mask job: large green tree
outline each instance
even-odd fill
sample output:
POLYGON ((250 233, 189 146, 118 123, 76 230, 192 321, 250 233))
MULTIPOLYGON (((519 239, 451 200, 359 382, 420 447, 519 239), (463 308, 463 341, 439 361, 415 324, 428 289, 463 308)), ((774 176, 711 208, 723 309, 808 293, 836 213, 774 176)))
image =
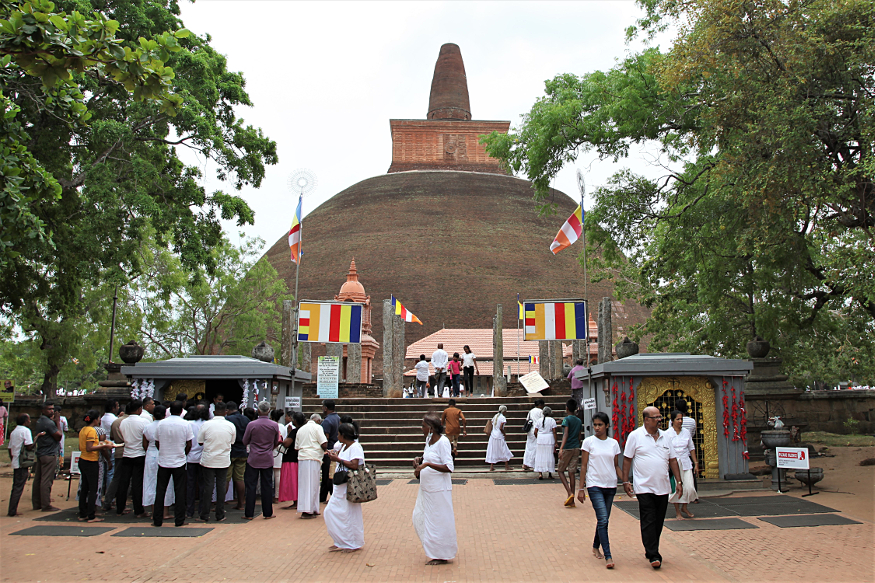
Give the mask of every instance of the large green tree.
POLYGON ((15 120, 21 124, 22 143, 38 165, 60 186, 60 192, 32 196, 23 202, 44 236, 13 237, 8 261, 0 267, 0 310, 28 335, 38 341, 45 355, 43 391, 51 394, 57 385, 57 375, 76 345, 81 345, 94 291, 104 285, 126 284, 143 272, 142 247, 147 236, 177 256, 183 268, 196 275, 202 266, 210 273, 216 266, 212 249, 222 243, 221 219, 251 224, 254 214, 240 197, 218 190, 210 193, 203 188, 200 169, 183 162, 176 150, 185 147, 210 162, 218 178, 233 188, 261 184, 267 164, 277 163, 276 145, 257 128, 245 125, 235 112, 239 107, 251 105, 242 75, 227 70, 225 58, 210 47, 208 38, 185 34, 176 0, 112 1, 57 1, 55 10, 67 15, 100 13, 91 20, 123 23, 114 33, 126 54, 139 48, 159 52, 161 79, 167 81, 166 93, 179 99, 171 109, 159 90, 152 99, 102 66, 66 69, 86 110, 76 119, 56 107, 58 102, 30 98, 46 94, 45 80, 14 59, 3 70, 1 91, 19 109, 15 120), (174 50, 162 50, 158 39, 164 39, 174 50))
POLYGON ((537 198, 543 199, 552 176, 584 151, 617 161, 628 157, 633 146, 649 148, 658 162, 647 176, 623 169, 595 192, 595 204, 587 215, 586 230, 591 247, 602 254, 596 265, 600 277, 615 277, 618 294, 639 299, 653 311, 641 333, 651 334, 651 347, 740 356, 748 339, 758 335, 770 340, 795 374, 834 378, 875 376, 872 357, 875 353, 875 201, 873 143, 875 128, 875 3, 862 0, 754 1, 732 0, 643 0, 646 16, 628 33, 650 35, 668 28, 677 34, 668 51, 652 48, 630 56, 610 71, 560 76, 546 83, 546 95, 537 101, 518 129, 505 136, 494 134, 485 139, 489 152, 534 181, 537 198))

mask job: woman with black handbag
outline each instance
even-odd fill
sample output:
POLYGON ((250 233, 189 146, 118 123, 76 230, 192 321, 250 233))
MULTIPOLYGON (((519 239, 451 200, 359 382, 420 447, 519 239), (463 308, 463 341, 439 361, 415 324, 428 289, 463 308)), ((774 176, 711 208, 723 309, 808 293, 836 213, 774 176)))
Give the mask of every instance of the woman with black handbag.
POLYGON ((342 445, 339 450, 329 450, 327 453, 332 462, 337 464, 333 480, 334 488, 332 495, 324 511, 324 519, 328 532, 335 544, 328 548, 330 552, 356 552, 364 545, 364 531, 361 504, 348 501, 346 496, 349 470, 355 470, 365 465, 363 449, 357 441, 357 433, 353 424, 343 423, 338 428, 338 440, 342 445))

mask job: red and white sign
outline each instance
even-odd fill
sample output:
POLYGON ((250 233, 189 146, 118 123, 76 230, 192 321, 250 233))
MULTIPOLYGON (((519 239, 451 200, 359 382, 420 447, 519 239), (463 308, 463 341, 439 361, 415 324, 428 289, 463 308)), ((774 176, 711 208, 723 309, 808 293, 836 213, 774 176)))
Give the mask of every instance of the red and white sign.
POLYGON ((81 451, 71 451, 71 458, 70 473, 73 475, 80 475, 81 473, 79 467, 79 461, 81 457, 81 451))
POLYGON ((805 470, 809 469, 809 452, 807 448, 784 448, 776 448, 777 468, 803 469, 805 470))

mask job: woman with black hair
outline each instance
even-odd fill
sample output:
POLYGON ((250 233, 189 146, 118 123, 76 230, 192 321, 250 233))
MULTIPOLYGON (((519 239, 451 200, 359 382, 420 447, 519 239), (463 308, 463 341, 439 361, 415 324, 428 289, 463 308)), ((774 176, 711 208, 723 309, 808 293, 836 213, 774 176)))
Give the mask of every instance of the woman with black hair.
POLYGON ((425 564, 430 565, 445 564, 456 556, 458 549, 452 501, 452 484, 451 475, 454 470, 451 444, 443 434, 443 427, 436 416, 426 415, 423 419, 422 430, 426 440, 423 456, 415 458, 413 462, 414 474, 421 482, 412 518, 414 528, 422 543, 425 554, 431 559, 425 564))
POLYGON ((98 494, 99 476, 99 459, 102 452, 113 447, 112 443, 107 441, 101 442, 96 426, 101 422, 102 414, 95 410, 90 410, 84 417, 85 426, 79 433, 79 447, 81 452, 79 462, 80 476, 79 521, 86 521, 90 523, 104 521, 96 516, 96 503, 98 494))
POLYGON ((323 514, 328 533, 335 544, 328 548, 330 552, 354 552, 360 550, 364 543, 364 531, 361 504, 346 500, 348 471, 357 469, 365 465, 365 459, 362 447, 357 441, 357 430, 351 423, 342 423, 338 429, 338 441, 341 445, 340 450, 333 449, 326 452, 332 463, 337 463, 334 475, 334 489, 323 514))
POLYGON ((598 559, 605 558, 607 569, 614 569, 608 536, 608 525, 613 499, 616 493, 618 481, 623 481, 619 458, 621 451, 618 443, 615 439, 608 437, 609 419, 605 412, 597 412, 592 415, 592 424, 594 435, 586 438, 581 447, 581 486, 577 498, 584 503, 588 492, 597 518, 596 530, 593 545, 593 555, 598 559))
POLYGON ((306 423, 306 417, 301 412, 295 412, 285 414, 292 419, 287 425, 287 436, 281 444, 287 449, 283 455, 280 482, 279 502, 293 501, 292 504, 282 508, 287 509, 297 508, 298 490, 298 451, 294 448, 298 429, 306 423))

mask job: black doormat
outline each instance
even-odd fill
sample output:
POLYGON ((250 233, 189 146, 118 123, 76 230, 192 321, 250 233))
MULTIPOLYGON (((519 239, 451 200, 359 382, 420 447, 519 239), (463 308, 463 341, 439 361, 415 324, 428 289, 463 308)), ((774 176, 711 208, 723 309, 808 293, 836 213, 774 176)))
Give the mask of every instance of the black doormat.
POLYGON ((58 536, 89 537, 96 536, 114 530, 114 527, 102 527, 59 525, 37 525, 18 531, 10 533, 10 535, 33 536, 58 536))
POLYGON ((808 527, 831 525, 863 524, 861 522, 855 521, 839 515, 831 514, 815 514, 811 515, 779 516, 761 518, 757 519, 772 524, 781 528, 808 527))
MULTIPOLYGON (((137 518, 132 512, 121 517, 116 514, 115 509, 105 513, 101 516, 106 524, 131 525, 151 525, 151 518, 137 518)), ((48 513, 32 520, 43 522, 64 522, 69 523, 78 522, 78 507, 73 507, 58 512, 48 513)), ((244 510, 237 510, 233 508, 234 501, 225 505, 226 521, 221 524, 234 524, 246 522, 240 519, 244 514, 244 510)), ((261 508, 258 504, 255 509, 255 517, 262 515, 261 508)), ((211 510, 210 520, 215 521, 215 510, 211 510)), ((273 505, 275 510, 282 507, 282 503, 273 505)), ((165 524, 168 521, 173 522, 173 518, 164 519, 165 524)), ((196 509, 195 517, 199 516, 196 509)), ((173 515, 172 508, 169 514, 173 515)), ((194 520, 192 517, 186 520, 194 520)))
MULTIPOLYGON (((782 496, 776 495, 772 497, 749 497, 700 499, 699 504, 689 504, 688 509, 698 518, 712 518, 723 517, 785 515, 838 512, 837 510, 812 502, 789 496, 782 496)), ((635 518, 640 519, 637 500, 614 501, 614 505, 635 518)), ((669 504, 666 510, 666 518, 675 518, 675 510, 673 505, 669 504)))
POLYGON ((385 486, 390 484, 393 480, 391 479, 378 479, 375 481, 377 486, 385 486))
POLYGON ((494 485, 518 485, 541 484, 548 484, 561 485, 561 482, 558 478, 550 480, 550 479, 539 480, 536 478, 493 478, 494 485))
MULTIPOLYGON (((451 479, 452 484, 455 485, 466 485, 468 481, 467 479, 451 479)), ((419 484, 421 480, 417 479, 413 479, 406 483, 411 484, 419 484)))
POLYGON ((177 527, 164 525, 166 526, 160 527, 147 526, 145 527, 132 527, 116 533, 110 536, 117 537, 199 537, 211 532, 214 528, 190 527, 177 527))
POLYGON ((696 519, 676 520, 668 520, 664 523, 664 527, 673 531, 721 530, 748 529, 757 529, 757 526, 737 518, 727 518, 707 519, 701 520, 697 518, 696 519))

